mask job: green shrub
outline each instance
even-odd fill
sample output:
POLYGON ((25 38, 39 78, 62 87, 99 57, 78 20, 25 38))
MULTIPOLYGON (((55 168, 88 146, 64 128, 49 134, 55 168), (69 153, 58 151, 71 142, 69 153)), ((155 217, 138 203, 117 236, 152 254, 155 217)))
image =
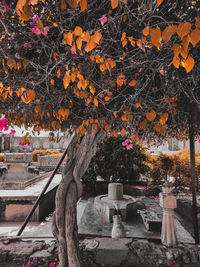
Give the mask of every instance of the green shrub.
POLYGON ((108 183, 111 181, 115 182, 128 183, 133 184, 139 178, 142 173, 144 175, 151 170, 147 163, 149 160, 145 152, 139 144, 129 143, 130 147, 122 145, 124 138, 120 137, 117 138, 113 137, 108 137, 99 144, 98 149, 96 154, 93 158, 86 173, 85 174, 82 179, 82 183, 94 183, 98 175, 102 177, 108 183))

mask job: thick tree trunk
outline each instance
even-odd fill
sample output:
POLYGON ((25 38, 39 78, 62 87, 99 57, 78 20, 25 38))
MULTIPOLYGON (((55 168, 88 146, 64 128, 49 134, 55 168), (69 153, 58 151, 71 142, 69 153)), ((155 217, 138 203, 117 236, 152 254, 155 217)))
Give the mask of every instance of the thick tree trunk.
POLYGON ((61 182, 58 188, 56 196, 56 208, 53 221, 53 232, 58 242, 59 248, 59 267, 81 267, 81 263, 79 250, 77 234, 78 234, 77 228, 76 211, 76 204, 79 199, 81 195, 82 187, 80 180, 84 174, 87 169, 92 158, 96 152, 96 147, 99 140, 103 137, 103 133, 99 132, 98 134, 94 129, 90 129, 85 135, 82 139, 79 145, 78 149, 76 149, 76 145, 79 137, 76 133, 70 144, 68 150, 69 150, 67 155, 68 159, 64 168, 61 182))

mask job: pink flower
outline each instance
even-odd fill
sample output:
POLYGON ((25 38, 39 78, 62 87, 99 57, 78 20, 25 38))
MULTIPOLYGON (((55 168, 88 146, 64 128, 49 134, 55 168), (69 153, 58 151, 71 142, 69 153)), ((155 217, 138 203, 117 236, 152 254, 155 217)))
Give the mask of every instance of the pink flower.
POLYGON ((108 18, 107 19, 106 14, 105 14, 100 18, 98 19, 100 22, 102 26, 107 22, 108 18))
POLYGON ((49 27, 44 27, 44 33, 43 33, 45 37, 48 33, 49 29, 49 27))
POLYGON ((6 118, 4 118, 0 120, 2 121, 2 122, 6 124, 8 123, 8 119, 6 118))
POLYGON ((0 131, 2 131, 4 127, 4 123, 0 121, 0 131))
POLYGON ((121 144, 124 146, 126 146, 130 141, 131 140, 127 139, 121 144))
POLYGON ((200 144, 200 139, 198 141, 200 144))
POLYGON ((71 49, 71 54, 74 55, 75 53, 74 49, 73 48, 72 46, 71 49))
POLYGON ((123 147, 123 150, 125 150, 125 147, 123 147))
POLYGON ((9 128, 9 126, 5 125, 4 126, 4 131, 7 131, 9 128))
POLYGON ((28 43, 24 43, 23 47, 24 46, 26 49, 27 47, 30 48, 32 47, 32 45, 28 43))
POLYGON ((32 18, 33 22, 37 22, 39 19, 38 15, 35 14, 35 16, 34 14, 32 18))
POLYGON ((16 131, 11 129, 10 135, 13 136, 15 136, 13 135, 17 132, 16 131))
POLYGON ((55 262, 51 262, 49 265, 49 267, 55 267, 55 262))
POLYGON ((133 144, 130 144, 126 146, 127 150, 131 150, 129 149, 133 148, 133 144))
POLYGON ((37 28, 39 27, 35 26, 32 28, 32 32, 36 33, 34 34, 40 35, 41 33, 41 31, 37 28))
POLYGON ((18 145, 22 145, 20 141, 18 144, 18 145))
POLYGON ((29 260, 27 264, 27 267, 31 266, 32 264, 33 263, 29 260))
POLYGON ((5 11, 9 11, 9 6, 4 3, 0 2, 0 6, 4 7, 5 11))

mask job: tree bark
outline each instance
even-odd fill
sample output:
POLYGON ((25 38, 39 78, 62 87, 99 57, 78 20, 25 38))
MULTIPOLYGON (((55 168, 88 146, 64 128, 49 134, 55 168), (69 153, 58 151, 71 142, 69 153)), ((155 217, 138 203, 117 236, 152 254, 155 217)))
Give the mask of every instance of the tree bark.
POLYGON ((191 116, 189 119, 189 131, 190 149, 190 155, 191 171, 192 189, 192 213, 193 221, 194 233, 195 243, 198 244, 199 244, 199 238, 198 223, 197 212, 196 193, 196 174, 195 155, 195 151, 194 132, 194 124, 192 113, 191 116))
POLYGON ((68 149, 67 160, 62 175, 62 179, 58 188, 56 196, 56 209, 54 214, 53 223, 53 232, 58 242, 59 250, 59 267, 81 267, 81 262, 79 249, 78 244, 78 234, 76 212, 76 204, 80 197, 82 192, 82 185, 80 181, 81 177, 83 176, 96 152, 96 148, 99 141, 105 135, 101 132, 97 132, 90 127, 82 139, 77 149, 76 146, 80 136, 76 133, 71 142, 68 149))

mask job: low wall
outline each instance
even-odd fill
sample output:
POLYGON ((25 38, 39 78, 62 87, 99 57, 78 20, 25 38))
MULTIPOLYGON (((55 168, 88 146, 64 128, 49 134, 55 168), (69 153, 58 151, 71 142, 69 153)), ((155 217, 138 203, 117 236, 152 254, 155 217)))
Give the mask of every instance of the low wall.
MULTIPOLYGON (((18 197, 20 196, 16 197, 1 197, 0 200, 0 221, 8 222, 10 221, 15 222, 19 222, 24 221, 27 216, 30 212, 38 197, 39 196, 26 196, 18 197)), ((51 212, 55 209, 55 197, 57 189, 58 186, 55 186, 55 187, 46 193, 45 194, 42 198, 38 206, 32 216, 30 220, 31 221, 41 221, 45 219, 49 214, 51 212)))

